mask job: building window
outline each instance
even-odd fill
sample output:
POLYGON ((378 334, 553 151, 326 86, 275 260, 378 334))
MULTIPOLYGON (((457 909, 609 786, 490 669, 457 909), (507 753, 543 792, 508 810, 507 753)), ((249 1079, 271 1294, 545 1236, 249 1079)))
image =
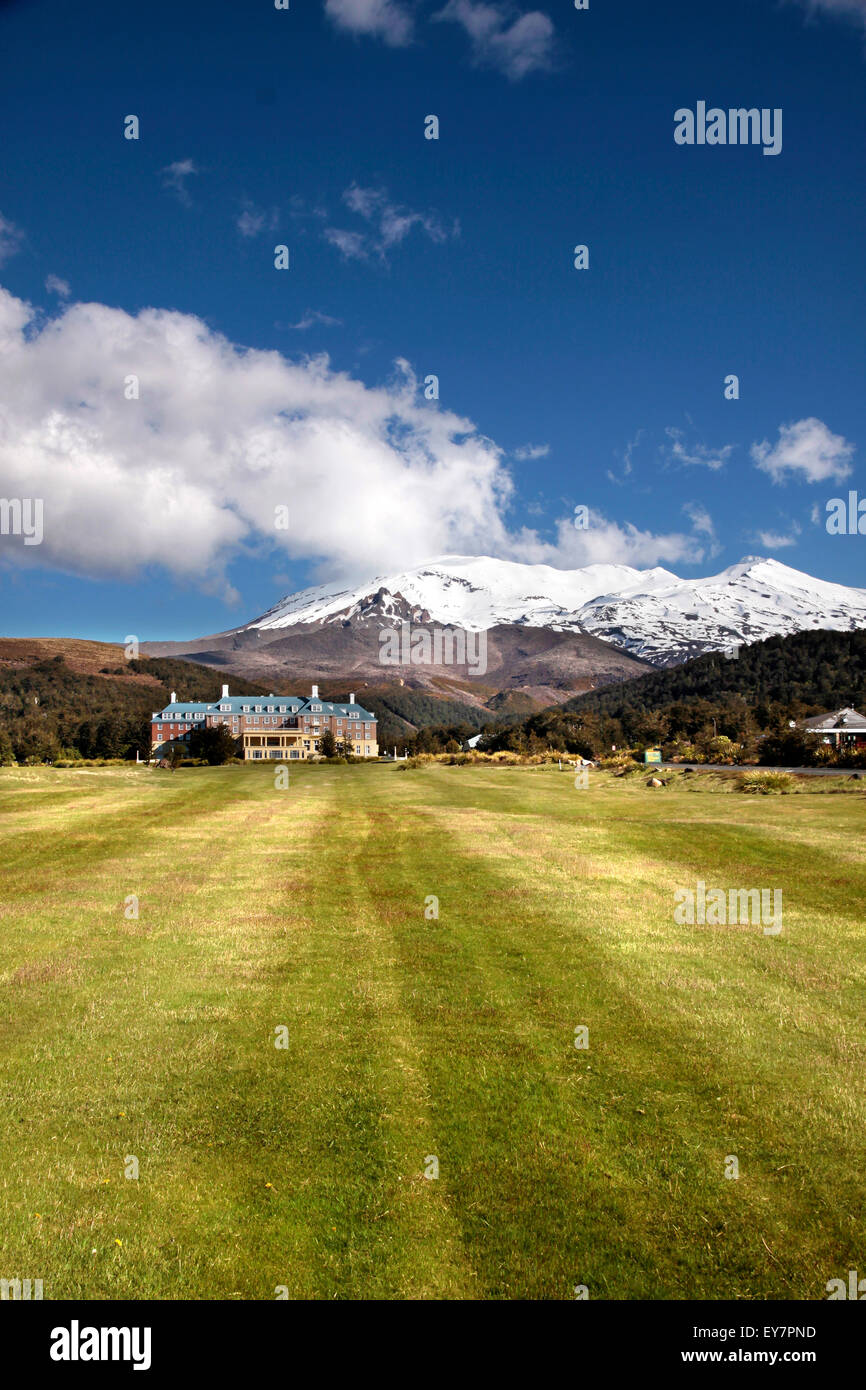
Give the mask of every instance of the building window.
POLYGON ((300 755, 297 749, 291 749, 289 755, 291 759, 298 759, 300 755))

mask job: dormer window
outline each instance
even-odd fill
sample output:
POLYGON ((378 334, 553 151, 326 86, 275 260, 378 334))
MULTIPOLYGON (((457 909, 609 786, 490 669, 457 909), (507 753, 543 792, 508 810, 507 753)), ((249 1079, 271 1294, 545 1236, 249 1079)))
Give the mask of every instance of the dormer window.
POLYGON ((230 712, 231 708, 230 704, 220 704, 219 708, 221 712, 230 712))
POLYGON ((321 712, 322 705, 318 704, 312 704, 310 707, 312 712, 321 712))

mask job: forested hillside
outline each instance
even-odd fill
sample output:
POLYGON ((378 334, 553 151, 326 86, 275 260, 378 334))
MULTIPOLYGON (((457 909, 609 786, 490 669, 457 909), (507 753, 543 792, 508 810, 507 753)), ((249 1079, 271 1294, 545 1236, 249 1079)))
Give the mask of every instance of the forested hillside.
POLYGON ((821 630, 777 637, 741 649, 733 660, 718 654, 705 655, 687 663, 579 696, 562 706, 533 715, 518 726, 486 730, 482 748, 534 749, 552 746, 595 758, 619 748, 661 743, 667 756, 727 760, 730 756, 759 758, 764 762, 810 762, 828 756, 817 749, 817 741, 788 726, 816 712, 847 706, 863 709, 866 704, 866 632, 842 633, 821 630))
MULTIPOLYGON (((172 689, 189 701, 215 701, 223 683, 227 679, 233 694, 269 694, 271 687, 185 660, 163 657, 125 660, 122 646, 61 639, 0 639, 0 761, 52 761, 67 755, 89 758, 150 756, 150 714, 168 701, 172 689)), ((487 710, 396 684, 373 691, 357 690, 357 699, 377 716, 379 741, 384 749, 420 737, 424 748, 429 741, 423 731, 430 724, 442 730, 441 744, 462 740, 476 733, 495 717, 487 710)), ((323 699, 348 701, 349 689, 322 687, 323 699)), ((291 690, 276 693, 309 694, 309 682, 294 682, 291 690)))
MULTIPOLYGON (((40 655, 48 644, 34 643, 31 651, 19 649, 7 640, 0 651, 0 760, 52 760, 77 751, 82 757, 135 757, 136 748, 142 756, 150 756, 150 714, 167 702, 173 688, 192 701, 217 700, 223 677, 220 673, 192 663, 170 659, 123 660, 122 649, 100 644, 77 644, 66 654, 40 655)), ((268 693, 237 677, 232 688, 239 694, 268 693)))
POLYGON ((845 705, 857 707, 866 703, 866 631, 844 633, 823 630, 776 637, 740 649, 738 657, 729 659, 720 654, 709 654, 677 666, 582 695, 565 704, 564 709, 593 710, 623 719, 632 711, 656 710, 690 699, 719 700, 726 696, 738 696, 756 707, 799 703, 821 709, 845 705))

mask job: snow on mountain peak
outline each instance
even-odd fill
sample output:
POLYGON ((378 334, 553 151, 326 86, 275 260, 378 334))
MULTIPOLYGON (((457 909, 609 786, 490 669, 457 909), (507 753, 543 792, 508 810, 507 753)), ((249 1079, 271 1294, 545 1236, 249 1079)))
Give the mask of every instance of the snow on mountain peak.
POLYGON ((589 632, 655 664, 670 665, 706 650, 722 650, 771 636, 812 628, 848 630, 866 627, 866 591, 819 580, 776 561, 751 555, 713 576, 687 581, 660 567, 641 571, 628 565, 596 563, 573 571, 482 556, 445 555, 397 574, 376 576, 361 585, 325 584, 288 596, 247 627, 265 629, 290 628, 294 625, 367 620, 386 625, 407 614, 422 616, 428 621, 477 631, 504 624, 589 632))

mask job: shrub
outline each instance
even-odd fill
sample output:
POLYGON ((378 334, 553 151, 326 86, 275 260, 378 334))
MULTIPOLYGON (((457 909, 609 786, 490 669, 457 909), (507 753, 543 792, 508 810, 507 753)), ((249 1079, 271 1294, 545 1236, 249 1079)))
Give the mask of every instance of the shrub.
POLYGON ((743 774, 739 779, 739 790, 748 793, 754 793, 767 794, 775 792, 783 793, 789 791, 796 785, 794 776, 784 771, 771 771, 765 772, 755 771, 743 774))
POLYGON ((645 771, 644 766, 636 761, 628 750, 599 760, 600 767, 613 772, 615 776, 620 777, 638 771, 645 771))
POLYGON ((633 755, 633 751, 629 749, 623 749, 599 759, 599 766, 607 769, 628 768, 630 769, 638 765, 633 755))

